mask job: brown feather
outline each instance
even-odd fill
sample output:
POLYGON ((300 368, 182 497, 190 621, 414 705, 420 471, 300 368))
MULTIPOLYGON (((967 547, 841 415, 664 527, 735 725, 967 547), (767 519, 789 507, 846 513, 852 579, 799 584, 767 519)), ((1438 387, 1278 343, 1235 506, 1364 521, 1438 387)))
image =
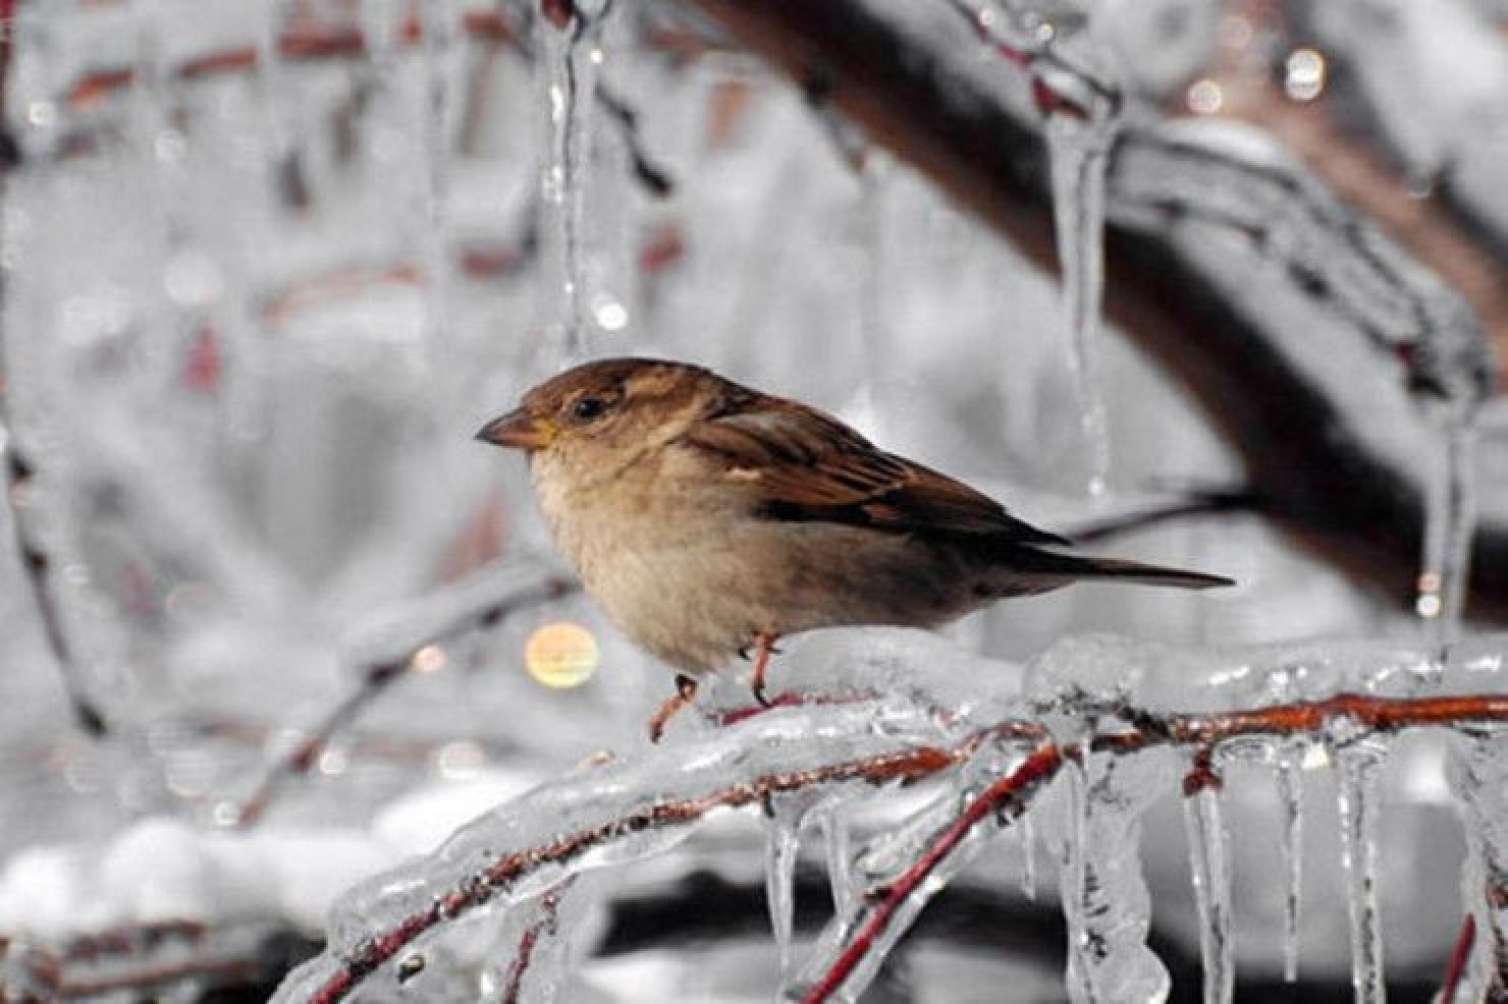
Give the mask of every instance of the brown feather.
POLYGON ((760 495, 762 514, 773 518, 800 521, 828 521, 892 532, 990 536, 1014 543, 1068 544, 1065 539, 1038 529, 1010 515, 1000 503, 958 481, 909 460, 881 450, 837 419, 795 402, 759 394, 733 385, 740 393, 720 402, 716 413, 689 430, 682 441, 720 459, 729 478, 749 485, 760 495))

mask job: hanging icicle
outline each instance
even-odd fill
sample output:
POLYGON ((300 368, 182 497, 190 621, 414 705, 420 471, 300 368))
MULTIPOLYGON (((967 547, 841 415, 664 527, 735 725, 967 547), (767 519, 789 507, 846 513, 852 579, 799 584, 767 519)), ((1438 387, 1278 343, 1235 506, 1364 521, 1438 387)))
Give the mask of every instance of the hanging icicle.
POLYGON ((1281 811, 1281 852, 1285 879, 1283 915, 1283 969, 1285 982, 1296 983, 1298 970, 1300 913, 1302 901, 1303 791, 1302 765, 1303 751, 1301 743, 1289 743, 1279 747, 1276 775, 1281 811))
POLYGON ((852 864, 853 853, 851 841, 851 828, 846 810, 842 803, 835 803, 821 813, 819 819, 823 835, 825 857, 835 915, 843 916, 850 910, 855 893, 852 864))
POLYGON ((772 929, 777 948, 782 982, 790 969, 794 911, 794 879, 799 850, 799 830, 802 820, 801 814, 779 805, 776 799, 767 803, 769 817, 765 856, 766 890, 772 929))
POLYGON ((1046 123, 1058 257, 1062 276, 1062 301, 1067 332, 1068 359, 1077 389, 1083 431, 1088 453, 1087 492, 1093 497, 1102 496, 1107 487, 1111 455, 1099 360, 1099 346, 1104 277, 1103 250, 1106 166, 1118 123, 1109 101, 1094 102, 1087 119, 1066 110, 1049 112, 1046 123))
POLYGON ((1342 843, 1342 862, 1346 876, 1352 947, 1352 977, 1355 999, 1359 1004, 1381 1004, 1386 999, 1383 960, 1383 945, 1377 901, 1377 780, 1385 760, 1386 748, 1375 736, 1341 746, 1336 755, 1339 771, 1338 804, 1342 843))
POLYGON ((597 70, 603 59, 600 34, 612 0, 541 0, 541 15, 536 20, 537 75, 542 88, 547 127, 540 191, 544 217, 542 229, 545 247, 541 265, 543 310, 557 339, 566 364, 583 358, 590 319, 587 310, 587 264, 582 232, 586 186, 592 154, 591 141, 597 70))
POLYGON ((1017 835, 1022 855, 1022 865, 1020 877, 1021 890, 1026 899, 1032 902, 1037 900, 1037 882, 1034 826, 1031 815, 1027 813, 1018 820, 1017 835))
POLYGON ((1472 538, 1476 521, 1475 488, 1475 433, 1472 408, 1450 399, 1431 408, 1433 423, 1442 442, 1435 472, 1430 476, 1426 502, 1424 550, 1416 600, 1416 612, 1430 624, 1432 640, 1443 648, 1452 644, 1458 637, 1467 594, 1472 538))
POLYGON ((1213 771, 1208 751, 1197 756, 1184 784, 1183 810, 1189 850, 1192 881, 1199 915, 1201 956, 1203 968, 1203 998, 1206 1004, 1218 1004, 1233 1000, 1235 967, 1231 917, 1232 899, 1229 860, 1229 836, 1223 820, 1220 779, 1213 771))
POLYGON ((421 247, 425 265, 426 313, 426 347, 433 359, 451 323, 452 279, 449 250, 448 211, 452 126, 457 85, 454 65, 460 49, 456 42, 459 8, 455 0, 421 0, 419 10, 424 66, 423 88, 418 110, 424 155, 424 196, 421 247))

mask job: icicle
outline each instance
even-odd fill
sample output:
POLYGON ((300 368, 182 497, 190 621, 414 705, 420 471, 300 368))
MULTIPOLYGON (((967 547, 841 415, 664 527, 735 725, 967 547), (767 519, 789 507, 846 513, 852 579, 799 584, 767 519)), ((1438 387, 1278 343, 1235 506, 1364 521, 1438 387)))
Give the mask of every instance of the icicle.
POLYGON ((450 172, 450 147, 452 107, 455 102, 451 66, 454 56, 457 6, 453 0, 422 0, 419 9, 421 21, 424 64, 424 90, 419 112, 425 158, 425 182, 422 248, 425 262, 426 302, 426 347, 432 354, 448 328, 450 292, 452 283, 448 248, 447 207, 450 172))
POLYGON ((1020 817, 1017 826, 1018 838, 1023 858, 1020 879, 1022 893, 1030 902, 1037 902, 1037 883, 1035 850, 1036 846, 1032 816, 1028 813, 1020 817))
POLYGON ((496 964, 486 968, 479 974, 477 999, 484 1004, 551 1004, 558 999, 570 951, 570 935, 591 900, 572 888, 581 876, 573 876, 531 901, 509 912, 498 942, 496 964))
POLYGON ((1276 777, 1282 810, 1282 835, 1281 849, 1285 878, 1283 932, 1283 968, 1285 981, 1292 983, 1297 981, 1302 883, 1303 805, 1302 750, 1294 744, 1280 749, 1276 777))
POLYGON ((1088 811, 1088 779, 1085 765, 1079 761, 1070 761, 1063 770, 1065 839, 1060 850, 1060 876, 1061 896, 1068 933, 1067 985, 1070 996, 1077 1004, 1095 1000, 1089 976, 1090 961, 1087 957, 1088 939, 1085 927, 1084 904, 1087 888, 1087 863, 1086 850, 1088 811))
POLYGON ((1065 985, 1074 1004, 1123 1001, 1152 1001, 1165 999, 1171 980, 1164 966, 1145 943, 1151 916, 1151 898, 1140 869, 1140 815, 1167 790, 1170 758, 1164 750, 1129 757, 1094 755, 1078 768, 1068 768, 1064 791, 1065 824, 1060 888, 1070 939, 1065 985))
POLYGON ((772 805, 765 854, 766 890, 772 928, 778 951, 782 981, 789 971, 794 912, 794 878, 799 849, 799 836, 800 816, 781 811, 772 805))
POLYGON ((820 824, 823 832, 825 856, 835 915, 843 916, 850 910, 855 892, 853 882, 851 829, 844 806, 840 803, 832 806, 820 815, 820 824))
POLYGON ((1456 641, 1467 594, 1471 545, 1475 522, 1474 430, 1470 408, 1454 401, 1439 406, 1435 423, 1444 442, 1437 471, 1431 479, 1426 501, 1426 519, 1422 568, 1419 578, 1416 610, 1432 627, 1432 639, 1445 647, 1456 641))
POLYGON ((1498 967, 1508 941, 1508 836, 1508 745, 1501 729, 1483 733, 1453 735, 1450 782, 1459 804, 1468 850, 1462 869, 1461 888, 1464 909, 1475 916, 1476 936, 1470 960, 1455 999, 1469 1001, 1498 1000, 1508 982, 1498 967))
POLYGON ((288 22, 288 0, 265 0, 266 13, 258 39, 258 71, 264 92, 264 100, 267 111, 272 171, 280 198, 287 208, 301 210, 308 206, 310 199, 308 183, 295 138, 292 120, 298 111, 285 78, 285 63, 283 55, 282 34, 288 22))
POLYGON ((544 310, 554 310, 560 341, 567 361, 581 358, 588 319, 586 309, 586 268, 582 234, 585 188, 591 157, 590 141, 597 66, 602 60, 600 41, 602 23, 610 3, 545 4, 549 8, 562 11, 557 17, 537 17, 536 35, 548 128, 545 157, 541 177, 541 197, 545 217, 543 229, 547 252, 542 262, 544 310))
MULTIPOLYGON (((1228 858, 1229 837, 1223 819, 1218 778, 1199 783, 1197 790, 1188 792, 1191 783, 1187 781, 1183 807, 1192 878, 1200 924, 1200 942, 1203 971, 1203 1000, 1207 1003, 1232 1001, 1234 982, 1234 947, 1231 925, 1231 879, 1228 858)), ((1209 769, 1195 765, 1195 772, 1209 769)))
POLYGON ((1062 272, 1064 312, 1068 329, 1068 359, 1076 382, 1083 427, 1089 453, 1088 493, 1098 498, 1106 490, 1111 460, 1108 429, 1098 364, 1101 303, 1103 295, 1103 230, 1105 206, 1105 172, 1117 125, 1109 102, 1097 101, 1088 121, 1062 110, 1049 115, 1046 126, 1051 168, 1052 196, 1059 262, 1062 272))
POLYGON ((1366 739, 1343 746, 1336 754, 1340 772, 1338 802, 1342 842, 1342 863, 1346 873, 1352 944, 1352 979, 1356 1002, 1382 1003, 1385 999, 1382 940, 1376 893, 1377 818, 1376 813, 1378 771, 1385 759, 1385 747, 1375 739, 1366 739))

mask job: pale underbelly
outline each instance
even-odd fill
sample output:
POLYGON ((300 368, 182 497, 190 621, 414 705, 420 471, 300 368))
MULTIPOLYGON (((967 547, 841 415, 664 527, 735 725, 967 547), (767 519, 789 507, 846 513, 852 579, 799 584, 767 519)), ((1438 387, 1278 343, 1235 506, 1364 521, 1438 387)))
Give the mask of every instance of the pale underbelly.
POLYGON ((989 598, 974 563, 964 554, 935 548, 906 537, 823 523, 794 524, 750 519, 736 522, 739 528, 728 533, 725 522, 714 528, 646 526, 637 534, 625 534, 580 564, 586 586, 616 624, 637 643, 678 669, 703 673, 729 661, 760 632, 781 636, 821 627, 873 624, 934 626, 974 609, 989 598))

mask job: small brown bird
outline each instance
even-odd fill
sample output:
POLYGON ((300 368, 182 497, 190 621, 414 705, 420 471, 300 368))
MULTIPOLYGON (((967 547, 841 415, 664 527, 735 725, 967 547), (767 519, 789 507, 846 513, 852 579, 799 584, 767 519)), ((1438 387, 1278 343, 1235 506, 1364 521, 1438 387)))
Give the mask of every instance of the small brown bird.
POLYGON ((569 370, 526 392, 519 407, 482 427, 477 439, 528 453, 537 498, 558 545, 575 565, 588 591, 631 639, 680 671, 677 692, 651 721, 651 736, 695 693, 695 678, 755 649, 754 694, 764 704, 764 673, 776 638, 816 628, 851 625, 938 626, 1001 598, 1045 592, 1084 578, 1195 588, 1231 585, 1224 577, 1124 561, 1059 553, 1071 542, 1014 518, 1000 504, 961 482, 878 448, 845 424, 813 408, 737 385, 702 367, 667 361, 625 358, 596 361, 569 370))

